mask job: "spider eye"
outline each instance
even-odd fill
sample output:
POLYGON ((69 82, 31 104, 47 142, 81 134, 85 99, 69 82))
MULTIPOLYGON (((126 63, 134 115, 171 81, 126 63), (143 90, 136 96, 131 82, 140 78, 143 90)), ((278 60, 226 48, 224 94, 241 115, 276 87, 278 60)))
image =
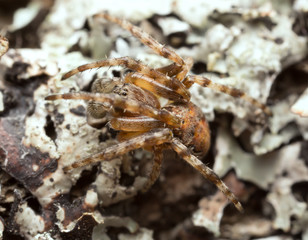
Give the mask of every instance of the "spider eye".
POLYGON ((129 95, 128 94, 128 89, 125 87, 121 89, 122 91, 121 90, 120 95, 125 96, 129 95))

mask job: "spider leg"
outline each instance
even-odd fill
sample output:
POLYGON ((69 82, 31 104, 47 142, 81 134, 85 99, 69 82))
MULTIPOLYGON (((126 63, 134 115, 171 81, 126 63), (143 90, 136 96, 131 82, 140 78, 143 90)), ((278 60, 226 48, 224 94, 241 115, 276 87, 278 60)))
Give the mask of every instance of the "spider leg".
POLYGON ((235 98, 241 98, 255 106, 259 108, 269 116, 272 116, 272 111, 265 105, 261 103, 244 92, 238 89, 219 84, 212 81, 205 77, 193 75, 189 75, 184 79, 183 84, 188 88, 190 88, 193 83, 196 83, 203 87, 207 87, 217 91, 222 92, 231 96, 235 98))
POLYGON ((156 86, 160 86, 160 88, 169 88, 173 91, 181 95, 183 99, 188 101, 190 98, 190 93, 181 82, 174 78, 171 78, 156 70, 145 65, 140 62, 129 57, 123 57, 119 58, 102 60, 92 63, 82 65, 66 73, 62 77, 62 81, 76 74, 90 69, 111 66, 117 66, 121 65, 126 67, 132 70, 136 71, 135 75, 128 74, 126 80, 128 83, 130 78, 135 79, 139 78, 144 79, 148 82, 150 81, 152 85, 156 86))
POLYGON ((175 78, 170 78, 166 76, 163 78, 156 78, 150 77, 147 75, 142 74, 142 73, 135 72, 133 73, 128 73, 125 77, 125 82, 130 83, 132 83, 157 95, 168 99, 181 102, 190 100, 190 94, 189 92, 182 83, 175 78))
POLYGON ((101 161, 109 161, 128 152, 132 150, 149 146, 153 146, 160 145, 171 140, 173 136, 172 132, 166 128, 158 128, 135 137, 126 141, 116 144, 105 149, 99 153, 93 155, 86 158, 81 161, 72 164, 63 168, 65 172, 69 171, 75 168, 77 168, 101 161))
POLYGON ((148 131, 152 129, 158 128, 162 128, 166 127, 166 124, 156 119, 144 116, 139 116, 135 117, 115 117, 109 122, 111 127, 116 130, 126 131, 129 132, 133 132, 148 131))
POLYGON ((148 67, 140 62, 132 58, 128 57, 122 57, 118 58, 101 60, 96 62, 82 65, 66 73, 62 76, 62 80, 64 80, 76 74, 90 69, 103 67, 118 66, 124 66, 128 68, 137 72, 141 72, 145 74, 149 73, 152 69, 148 67))
POLYGON ((155 147, 154 148, 154 157, 153 162, 152 169, 147 182, 141 191, 143 192, 147 192, 151 186, 155 183, 158 178, 159 177, 162 164, 163 156, 163 149, 161 146, 157 146, 155 147))
POLYGON ((169 65, 163 67, 157 68, 155 70, 160 72, 170 77, 174 76, 180 72, 181 70, 182 72, 182 67, 175 63, 173 63, 169 65))
POLYGON ((187 65, 183 66, 183 70, 179 72, 176 76, 176 80, 177 79, 182 82, 186 76, 187 74, 191 69, 193 65, 193 63, 194 63, 192 58, 190 57, 186 59, 186 64, 187 65))
MULTIPOLYGON (((117 140, 120 142, 126 141, 130 139, 134 138, 140 135, 146 133, 144 132, 140 132, 142 131, 136 132, 132 132, 120 131, 117 135, 117 140)), ((149 149, 150 151, 153 149, 149 149)))
POLYGON ((186 60, 185 58, 186 64, 184 67, 181 67, 175 63, 159 68, 154 69, 170 77, 175 76, 176 74, 176 78, 180 81, 182 81, 191 69, 193 65, 193 59, 190 57, 189 56, 186 60))
POLYGON ((96 14, 95 13, 94 18, 103 18, 111 22, 115 23, 119 25, 124 29, 129 31, 134 36, 140 40, 141 42, 149 47, 155 52, 161 56, 162 56, 172 61, 181 66, 183 66, 186 64, 184 60, 177 54, 172 50, 166 47, 160 43, 147 33, 145 32, 140 28, 136 26, 125 20, 123 20, 119 18, 114 17, 105 12, 101 12, 103 13, 96 14))
POLYGON ((89 93, 87 92, 73 92, 75 93, 70 93, 50 95, 45 98, 45 100, 71 99, 77 99, 81 100, 94 101, 100 103, 104 103, 104 104, 108 103, 115 109, 119 109, 140 115, 143 115, 154 118, 168 124, 169 125, 175 127, 181 127, 182 120, 169 112, 169 111, 162 109, 157 109, 151 106, 138 101, 122 97, 116 94, 89 93))
POLYGON ((244 212, 241 204, 235 196, 213 170, 209 168, 196 157, 190 153, 189 149, 183 144, 182 144, 180 140, 176 138, 174 138, 171 142, 172 147, 179 155, 181 157, 192 166, 198 170, 202 175, 216 185, 224 194, 235 206, 240 212, 244 212))

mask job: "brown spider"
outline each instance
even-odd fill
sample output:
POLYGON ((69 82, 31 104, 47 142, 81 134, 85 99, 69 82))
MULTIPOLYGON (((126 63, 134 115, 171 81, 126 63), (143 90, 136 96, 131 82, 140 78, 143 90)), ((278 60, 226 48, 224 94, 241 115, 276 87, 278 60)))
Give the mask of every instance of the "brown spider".
POLYGON ((198 154, 202 158, 207 152, 210 145, 210 130, 204 115, 199 108, 190 101, 190 94, 188 90, 194 83, 228 94, 236 98, 242 98, 263 110, 266 114, 271 115, 269 108, 239 90, 215 83, 208 79, 201 76, 187 75, 193 63, 191 59, 184 60, 173 51, 158 42, 145 32, 127 21, 111 16, 107 13, 95 14, 94 18, 102 18, 118 24, 125 29, 158 54, 174 62, 164 67, 153 69, 129 57, 125 57, 103 60, 80 66, 64 74, 62 79, 66 79, 77 73, 94 68, 121 65, 133 71, 126 74, 123 79, 116 78, 112 79, 97 79, 93 84, 91 93, 85 92, 78 92, 46 96, 46 100, 69 99, 82 99, 88 101, 88 121, 91 126, 104 117, 107 111, 111 115, 110 126, 119 132, 118 136, 119 144, 106 148, 100 153, 89 156, 81 161, 65 167, 64 172, 96 162, 113 159, 134 149, 143 148, 153 151, 154 155, 154 163, 147 183, 144 188, 145 191, 155 182, 159 175, 162 161, 162 149, 170 148, 176 151, 178 155, 195 168, 206 178, 216 185, 236 207, 239 211, 243 211, 241 204, 234 195, 216 174, 194 155, 198 154), (168 104, 162 107, 159 101, 159 96, 169 100, 168 104))

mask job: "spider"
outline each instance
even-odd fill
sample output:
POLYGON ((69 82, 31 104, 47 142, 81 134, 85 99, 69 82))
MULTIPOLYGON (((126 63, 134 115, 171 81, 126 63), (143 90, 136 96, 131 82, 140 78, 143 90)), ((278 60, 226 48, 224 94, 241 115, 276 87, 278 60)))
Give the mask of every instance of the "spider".
POLYGON ((215 83, 205 77, 188 74, 193 64, 192 58, 183 59, 172 50, 161 44, 143 30, 129 22, 110 15, 106 12, 93 15, 94 18, 102 18, 119 25, 149 47, 157 54, 172 61, 172 64, 159 68, 152 68, 130 57, 124 57, 102 60, 77 67, 63 75, 62 80, 89 69, 114 66, 123 66, 132 71, 121 78, 105 79, 96 79, 93 84, 91 92, 78 92, 49 95, 45 100, 72 99, 80 99, 88 101, 87 120, 90 125, 94 125, 104 118, 107 112, 110 117, 109 126, 119 132, 117 136, 119 143, 109 147, 98 153, 63 168, 64 172, 100 161, 109 161, 134 149, 143 148, 154 152, 152 169, 147 182, 144 187, 144 192, 156 181, 159 175, 162 162, 164 149, 173 149, 179 156, 196 169, 207 179, 216 185, 235 206, 239 211, 243 211, 242 205, 234 195, 214 171, 198 159, 205 156, 210 146, 210 130, 204 115, 198 107, 190 101, 189 88, 195 83, 230 95, 236 98, 242 98, 261 109, 268 115, 272 115, 270 109, 240 90, 215 83), (164 106, 160 105, 159 97, 167 99, 168 103, 164 106))

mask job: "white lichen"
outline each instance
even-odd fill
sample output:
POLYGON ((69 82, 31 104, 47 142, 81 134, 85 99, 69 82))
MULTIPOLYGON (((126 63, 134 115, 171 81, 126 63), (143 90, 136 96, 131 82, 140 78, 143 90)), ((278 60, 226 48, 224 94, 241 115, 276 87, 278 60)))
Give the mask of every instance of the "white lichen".
POLYGON ((24 203, 19 206, 19 210, 15 215, 15 221, 18 225, 22 234, 29 239, 33 236, 44 231, 45 227, 45 223, 43 217, 35 213, 33 209, 29 207, 27 203, 24 203))

